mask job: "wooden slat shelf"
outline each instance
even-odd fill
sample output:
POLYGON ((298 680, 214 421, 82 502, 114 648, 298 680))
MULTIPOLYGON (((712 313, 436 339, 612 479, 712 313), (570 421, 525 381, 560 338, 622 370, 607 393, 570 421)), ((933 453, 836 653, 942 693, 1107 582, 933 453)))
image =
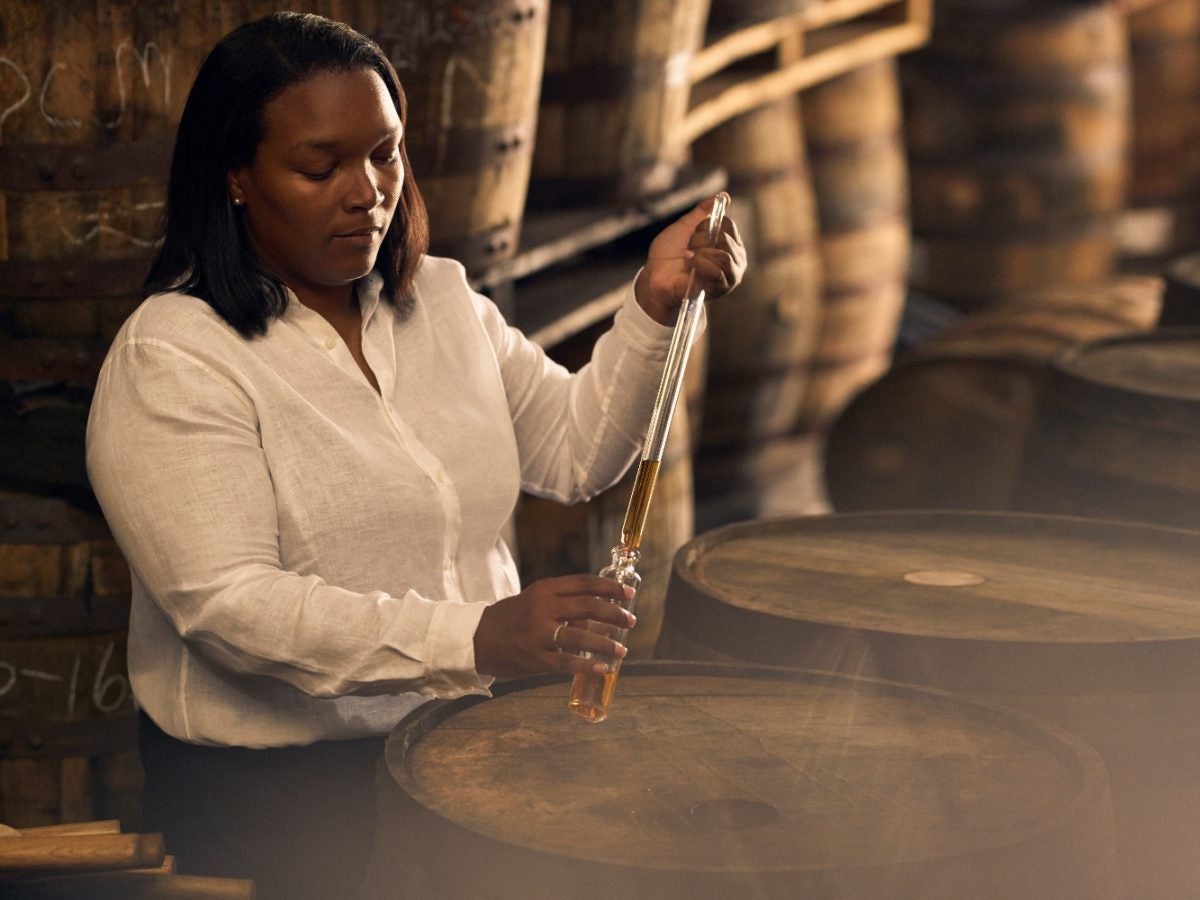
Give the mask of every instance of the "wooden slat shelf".
POLYGON ((487 269, 474 277, 471 284, 478 290, 485 290, 523 278, 591 249, 604 245, 659 220, 680 212, 723 188, 726 180, 724 170, 709 168, 687 168, 680 172, 674 188, 627 205, 611 205, 527 211, 522 222, 520 248, 513 257, 487 269))
MULTIPOLYGON (((709 42, 691 61, 687 71, 693 97, 678 139, 684 145, 735 116, 868 63, 919 47, 929 39, 932 0, 818 0, 796 13, 710 35, 709 42), (775 50, 774 69, 748 69, 741 63, 775 50)), ((682 172, 675 189, 628 205, 526 211, 518 253, 471 278, 474 288, 490 293, 511 320, 536 342, 549 348, 609 316, 619 306, 626 285, 641 260, 604 261, 586 260, 562 268, 563 263, 683 210, 725 186, 725 171, 692 169, 682 172)))
POLYGON ((740 29, 712 40, 693 60, 688 70, 692 81, 691 105, 684 121, 681 138, 686 144, 734 117, 874 61, 917 49, 929 40, 932 0, 834 0, 814 4, 801 12, 740 29), (737 63, 773 50, 777 51, 775 67, 768 70, 739 68, 737 63))
POLYGON ((615 313, 621 304, 629 283, 643 261, 643 257, 630 257, 613 261, 589 262, 548 273, 518 290, 515 323, 531 340, 546 348, 552 347, 615 313))
POLYGON ((656 222, 665 223, 725 187, 727 176, 722 168, 690 167, 681 171, 672 189, 625 205, 531 211, 522 225, 521 248, 514 257, 477 275, 471 282, 476 289, 492 293, 510 320, 535 342, 544 347, 552 347, 613 314, 620 305, 626 287, 644 260, 644 254, 616 259, 581 258, 587 251, 601 248, 656 222))

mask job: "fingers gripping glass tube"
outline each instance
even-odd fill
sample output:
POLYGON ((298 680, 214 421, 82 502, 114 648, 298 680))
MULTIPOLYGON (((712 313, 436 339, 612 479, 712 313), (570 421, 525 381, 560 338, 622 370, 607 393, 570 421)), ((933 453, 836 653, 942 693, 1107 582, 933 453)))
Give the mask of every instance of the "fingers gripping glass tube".
MULTIPOLYGON (((612 549, 612 562, 598 574, 634 588, 634 596, 624 607, 632 612, 636 601, 636 592, 641 580, 635 569, 650 502, 662 460, 670 427, 682 387, 687 362, 701 321, 705 294, 693 270, 674 330, 621 532, 620 543, 612 549)), ((614 660, 606 675, 582 674, 575 676, 568 705, 570 710, 591 722, 600 722, 606 718, 617 680, 621 660, 614 660)), ((715 198, 706 226, 706 246, 713 246, 721 232, 729 195, 721 191, 715 198)), ((624 641, 627 630, 591 621, 587 627, 620 642, 624 641)))

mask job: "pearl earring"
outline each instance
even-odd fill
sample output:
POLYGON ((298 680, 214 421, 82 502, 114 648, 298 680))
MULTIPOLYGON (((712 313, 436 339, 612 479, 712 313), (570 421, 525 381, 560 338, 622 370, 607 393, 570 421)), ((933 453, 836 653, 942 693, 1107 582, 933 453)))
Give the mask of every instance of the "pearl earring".
POLYGON ((234 206, 241 206, 245 203, 244 199, 235 197, 232 201, 234 206))

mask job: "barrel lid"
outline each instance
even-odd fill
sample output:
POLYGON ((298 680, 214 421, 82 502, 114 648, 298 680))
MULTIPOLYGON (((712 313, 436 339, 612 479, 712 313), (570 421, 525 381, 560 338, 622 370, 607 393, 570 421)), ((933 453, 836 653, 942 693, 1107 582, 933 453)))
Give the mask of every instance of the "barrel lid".
POLYGON ((388 740, 386 763, 398 803, 407 810, 404 851, 428 859, 412 842, 449 841, 455 857, 492 871, 471 873, 459 864, 445 877, 466 888, 472 878, 494 879, 494 884, 553 883, 567 896, 604 896, 600 887, 628 886, 636 897, 687 896, 679 887, 694 880, 704 896, 746 896, 732 885, 751 876, 758 896, 791 896, 773 889, 835 869, 853 870, 876 886, 887 883, 880 870, 905 869, 894 877, 929 878, 929 863, 1041 844, 1107 793, 1107 782, 1096 752, 1074 737, 1001 709, 910 686, 793 669, 689 663, 633 663, 623 668, 611 716, 601 725, 589 724, 567 712, 568 682, 556 676, 503 684, 490 701, 475 697, 425 705, 403 721, 388 740))
POLYGON ((924 664, 951 665, 962 684, 994 678, 1002 670, 1031 689, 1048 678, 1090 689, 1130 690, 1132 683, 1200 686, 1200 533, 1132 523, 1033 514, 944 511, 905 511, 837 514, 742 523, 714 530, 685 544, 676 554, 667 599, 667 620, 685 635, 736 657, 777 664, 797 664, 813 651, 831 657, 830 666, 844 670, 845 660, 835 658, 857 640, 872 644, 876 656, 891 660, 888 677, 913 677, 924 664))
POLYGON ((1121 417, 1142 421, 1160 415, 1164 426, 1194 430, 1200 425, 1200 373, 1200 327, 1166 327, 1149 334, 1130 335, 1077 344, 1068 348, 1052 361, 1053 379, 1047 389, 1050 396, 1085 410, 1089 415, 1121 417))

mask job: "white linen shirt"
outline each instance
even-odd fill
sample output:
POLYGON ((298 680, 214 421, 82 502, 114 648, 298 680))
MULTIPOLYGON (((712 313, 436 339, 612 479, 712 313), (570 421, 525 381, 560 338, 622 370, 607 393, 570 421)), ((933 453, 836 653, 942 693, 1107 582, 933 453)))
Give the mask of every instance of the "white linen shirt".
POLYGON ((458 262, 429 257, 418 271, 413 312, 405 319, 378 298, 382 279, 370 275, 359 287, 363 353, 380 386, 376 393, 329 322, 294 298, 262 338, 243 339, 201 299, 177 293, 150 296, 115 337, 98 380, 87 433, 88 470, 95 493, 134 576, 127 661, 136 701, 167 733, 194 743, 262 747, 384 734, 424 699, 487 692, 491 679, 476 674, 472 638, 485 605, 520 591, 515 564, 500 534, 521 489, 566 501, 589 497, 618 479, 640 449, 672 333, 638 308, 631 287, 610 331, 597 342, 591 364, 573 376, 505 322, 492 302, 472 291, 458 262))

